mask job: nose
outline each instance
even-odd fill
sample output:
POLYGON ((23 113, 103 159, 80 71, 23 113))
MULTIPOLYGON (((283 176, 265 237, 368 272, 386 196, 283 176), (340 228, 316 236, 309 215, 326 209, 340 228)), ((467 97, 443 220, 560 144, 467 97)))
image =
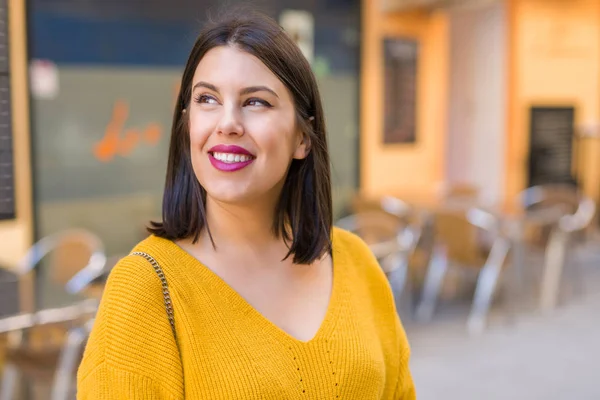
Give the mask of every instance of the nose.
POLYGON ((231 105, 222 107, 222 113, 218 122, 217 129, 217 134, 230 135, 235 135, 240 136, 244 134, 244 127, 241 118, 241 113, 238 107, 231 105))

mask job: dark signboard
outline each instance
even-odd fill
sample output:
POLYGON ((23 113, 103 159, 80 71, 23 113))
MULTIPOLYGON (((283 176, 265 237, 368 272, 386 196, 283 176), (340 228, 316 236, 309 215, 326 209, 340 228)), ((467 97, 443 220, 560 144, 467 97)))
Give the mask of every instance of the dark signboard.
POLYGON ((14 173, 11 118, 10 93, 10 81, 8 55, 8 13, 6 0, 0 0, 0 220, 15 218, 14 185, 14 173))
POLYGON ((557 183, 574 183, 572 171, 574 127, 574 107, 534 107, 530 111, 530 145, 529 168, 529 186, 557 183))
POLYGON ((413 143, 416 139, 416 101, 418 42, 414 40, 402 38, 385 38, 383 43, 384 51, 384 143, 388 144, 401 143, 413 143))

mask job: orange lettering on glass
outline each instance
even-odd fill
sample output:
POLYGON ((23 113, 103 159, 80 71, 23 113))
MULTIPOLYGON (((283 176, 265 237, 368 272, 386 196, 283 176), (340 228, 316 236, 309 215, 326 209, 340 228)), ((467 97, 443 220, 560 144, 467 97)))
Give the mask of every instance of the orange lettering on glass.
POLYGON ((124 100, 119 100, 115 102, 111 118, 105 130, 103 138, 94 146, 93 153, 96 159, 102 162, 109 162, 118 154, 124 157, 128 156, 143 142, 152 145, 156 145, 159 141, 162 135, 162 128, 160 124, 156 123, 151 123, 142 131, 132 128, 124 131, 124 127, 129 115, 129 105, 124 100))
MULTIPOLYGON (((152 145, 157 145, 161 138, 163 129, 161 125, 155 122, 151 123, 142 131, 135 129, 128 129, 123 133, 124 127, 129 115, 129 106, 127 102, 123 100, 117 100, 114 105, 111 119, 106 128, 103 138, 94 146, 93 153, 96 158, 102 162, 109 162, 118 154, 124 157, 128 156, 143 142, 152 145)), ((175 104, 180 87, 180 83, 176 82, 173 87, 174 102, 175 104)))

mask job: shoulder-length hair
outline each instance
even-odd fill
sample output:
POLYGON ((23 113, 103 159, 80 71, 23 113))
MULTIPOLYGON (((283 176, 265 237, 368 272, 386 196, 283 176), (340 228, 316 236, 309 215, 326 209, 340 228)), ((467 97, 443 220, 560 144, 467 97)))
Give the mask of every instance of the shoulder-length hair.
POLYGON ((191 100, 192 82, 195 71, 201 59, 210 49, 220 46, 233 46, 256 57, 275 74, 291 93, 294 101, 297 125, 310 141, 309 153, 306 158, 292 160, 275 212, 272 229, 275 236, 283 238, 289 249, 286 258, 293 256, 293 261, 298 264, 309 264, 321 257, 325 252, 331 252, 332 207, 330 169, 324 115, 317 83, 308 62, 294 42, 273 19, 255 12, 242 12, 238 10, 208 23, 201 32, 194 45, 184 70, 174 112, 162 211, 162 222, 152 222, 148 230, 154 235, 173 240, 192 238, 195 243, 204 228, 210 234, 206 216, 206 192, 195 176, 191 164, 187 109, 191 100))

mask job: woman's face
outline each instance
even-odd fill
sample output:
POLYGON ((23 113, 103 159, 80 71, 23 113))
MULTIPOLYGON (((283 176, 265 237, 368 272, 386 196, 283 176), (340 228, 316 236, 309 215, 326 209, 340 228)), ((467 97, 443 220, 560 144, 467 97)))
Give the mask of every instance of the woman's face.
POLYGON ((281 81, 257 57, 233 47, 221 46, 209 50, 198 64, 192 81, 192 96, 189 108, 189 124, 191 161, 196 176, 210 198, 219 202, 241 204, 259 201, 272 202, 278 198, 290 164, 293 158, 301 159, 306 156, 307 146, 302 134, 296 126, 295 110, 292 95, 281 81))

